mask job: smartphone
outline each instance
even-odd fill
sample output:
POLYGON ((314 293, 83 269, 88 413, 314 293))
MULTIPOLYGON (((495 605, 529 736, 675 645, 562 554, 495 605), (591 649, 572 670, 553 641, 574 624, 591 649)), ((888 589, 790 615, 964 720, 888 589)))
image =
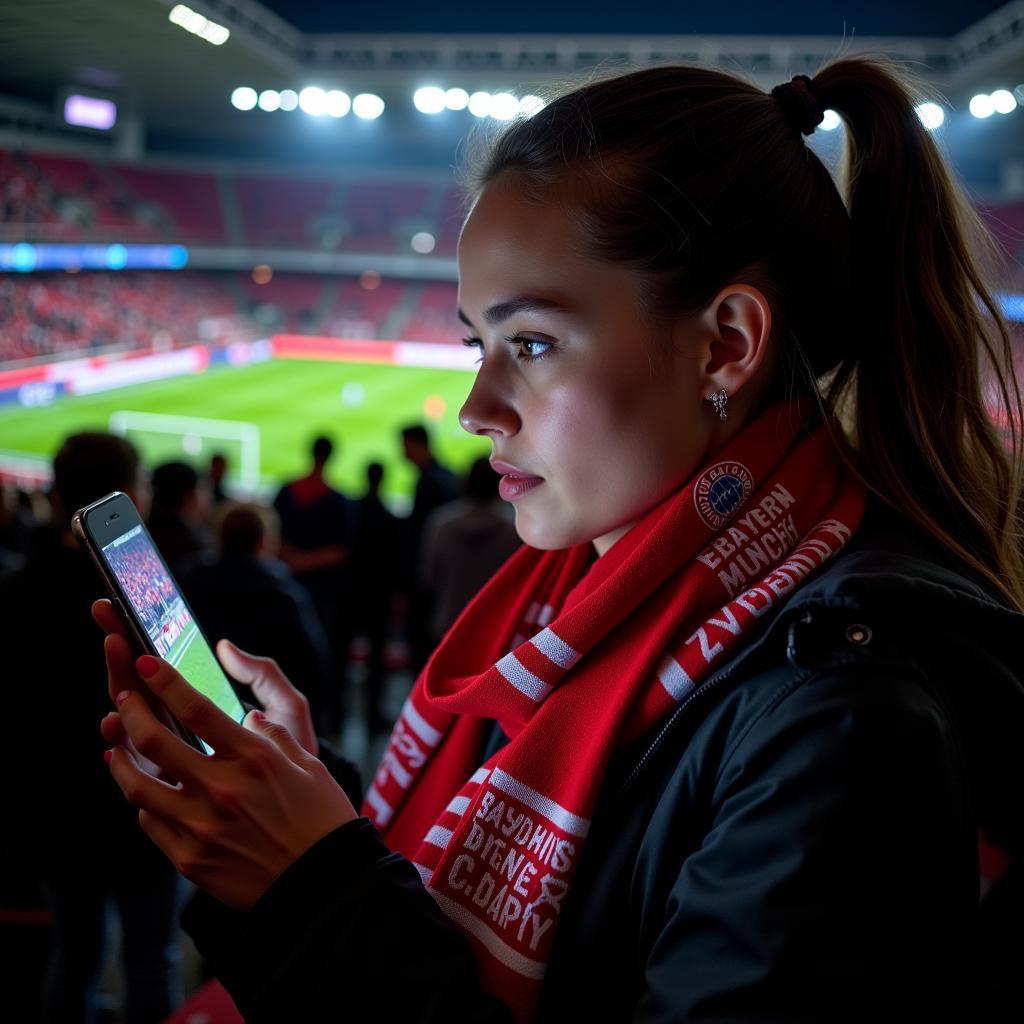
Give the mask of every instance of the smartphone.
MULTIPOLYGON (((159 656, 174 666, 188 682, 239 723, 247 711, 236 694, 130 498, 122 492, 114 492, 76 512, 71 523, 74 534, 97 567, 115 607, 132 634, 139 652, 159 656)), ((207 754, 214 752, 207 743, 176 721, 161 703, 163 721, 189 743, 207 754)))

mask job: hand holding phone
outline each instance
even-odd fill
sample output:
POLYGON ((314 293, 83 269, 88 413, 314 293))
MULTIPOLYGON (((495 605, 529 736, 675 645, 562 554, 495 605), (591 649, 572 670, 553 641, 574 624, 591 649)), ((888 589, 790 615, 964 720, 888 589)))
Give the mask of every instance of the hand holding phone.
MULTIPOLYGON (((235 693, 130 498, 122 492, 114 492, 75 513, 71 529, 96 566, 139 654, 147 653, 164 659, 180 669, 187 680, 237 723, 245 717, 245 709, 235 693)), ((179 723, 167 723, 197 748, 211 754, 212 749, 199 738, 189 734, 179 723)))
MULTIPOLYGON (((319 747, 306 696, 291 683, 278 664, 271 658, 255 655, 242 650, 225 638, 216 643, 215 651, 220 662, 233 680, 251 688, 254 696, 262 707, 268 720, 287 729, 307 752, 316 757, 319 747)), ((91 608, 94 620, 106 634, 119 635, 131 642, 125 626, 109 599, 100 599, 91 608)), ((116 732, 107 735, 105 729, 104 733, 112 746, 124 743, 123 734, 116 732)), ((116 696, 116 692, 110 692, 111 702, 116 696)))
POLYGON ((111 690, 116 693, 117 711, 103 720, 103 734, 116 746, 108 755, 111 773, 127 799, 138 808, 141 827, 184 875, 232 908, 247 911, 286 868, 323 836, 358 817, 351 802, 321 762, 305 751, 286 728, 253 711, 242 725, 232 720, 213 701, 197 693, 168 662, 151 656, 135 657, 124 635, 112 632, 104 642, 111 690), (206 756, 162 725, 138 690, 138 676, 188 733, 214 752, 206 756), (128 742, 175 782, 174 786, 142 769, 128 742))

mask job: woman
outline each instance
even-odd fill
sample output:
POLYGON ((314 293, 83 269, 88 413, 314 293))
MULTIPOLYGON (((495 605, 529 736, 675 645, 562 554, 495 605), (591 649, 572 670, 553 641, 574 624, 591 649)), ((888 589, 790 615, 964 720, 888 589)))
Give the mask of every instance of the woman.
MULTIPOLYGON (((416 683, 358 818, 352 780, 345 795, 320 761, 298 698, 274 668, 226 647, 221 657, 235 677, 255 680, 266 711, 235 727, 156 659, 133 660, 121 636, 106 640, 117 713, 104 721, 113 772, 152 838, 209 894, 191 907, 188 925, 249 1020, 454 1019, 823 1020, 943 1010, 971 983, 964 955, 977 906, 977 829, 1011 825, 1021 776, 1012 738, 1023 722, 1019 667, 1024 581, 1019 534, 1021 413, 1005 329, 967 249, 968 217, 905 88, 882 64, 851 58, 766 93, 721 72, 692 68, 651 69, 585 86, 508 129, 487 156, 460 243, 460 311, 481 364, 460 421, 488 439, 524 545, 458 620, 416 683), (830 106, 847 121, 846 202, 804 140, 830 106), (134 692, 140 677, 218 753, 207 760, 173 740, 134 692), (1008 417, 1008 455, 983 402, 982 355, 996 368, 983 384, 1008 417), (182 782, 176 789, 143 774, 124 740, 182 782)), ((116 635, 108 608, 97 616, 116 635)))

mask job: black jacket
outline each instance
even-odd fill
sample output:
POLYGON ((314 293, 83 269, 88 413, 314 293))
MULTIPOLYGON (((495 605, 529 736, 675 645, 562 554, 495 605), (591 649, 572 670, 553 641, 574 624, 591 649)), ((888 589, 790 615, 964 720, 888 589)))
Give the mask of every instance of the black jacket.
MULTIPOLYGON (((875 512, 844 553, 767 619, 742 652, 689 696, 655 736, 611 765, 552 951, 537 1020, 733 1021, 944 1020, 963 999, 973 1020, 982 996, 974 958, 978 912, 978 826, 1011 850, 1021 849, 1024 616, 1003 609, 909 528, 875 512)), ((187 912, 187 926, 249 1021, 506 1021, 506 1007, 478 988, 470 946, 428 896, 411 864, 388 850, 363 818, 325 837, 285 872, 248 915, 237 915, 204 897, 187 912)))

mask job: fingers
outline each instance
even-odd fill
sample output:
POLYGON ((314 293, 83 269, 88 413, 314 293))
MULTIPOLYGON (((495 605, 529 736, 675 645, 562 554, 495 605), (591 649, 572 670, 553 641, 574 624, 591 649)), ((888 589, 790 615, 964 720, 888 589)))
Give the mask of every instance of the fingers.
POLYGON ((156 814, 164 818, 173 817, 178 813, 177 806, 180 796, 180 791, 152 777, 140 769, 132 755, 123 747, 115 747, 110 752, 109 766, 111 773, 126 799, 136 807, 156 814))
POLYGON ((108 673, 108 693, 113 702, 122 691, 138 689, 139 682, 134 667, 134 652, 126 637, 112 632, 103 640, 108 673))
POLYGON ((265 708, 274 707, 292 711, 306 699, 297 691, 274 660, 270 658, 253 655, 243 651, 228 640, 220 640, 216 646, 216 652, 221 663, 230 676, 251 687, 255 696, 265 708))
POLYGON ((309 758, 309 754, 284 726, 272 722, 262 713, 258 711, 252 711, 246 717, 243 724, 246 729, 270 740, 295 764, 301 765, 307 762, 309 758))
POLYGON ((116 713, 110 712, 101 720, 100 731, 106 742, 111 746, 122 746, 129 740, 120 718, 116 713))
POLYGON ((128 637, 128 630, 112 602, 107 599, 101 599, 94 602, 91 608, 93 618, 104 632, 108 634, 115 634, 128 637))
MULTIPOLYGON (((190 780, 201 770, 205 757, 173 733, 159 721, 145 699, 141 694, 124 691, 117 696, 118 715, 124 734, 141 757, 177 779, 190 780)), ((104 727, 105 721, 100 725, 105 737, 108 731, 114 732, 114 726, 104 727)), ((133 758, 136 767, 140 767, 137 761, 133 758)))
MULTIPOLYGON (((135 667, 151 691, 157 696, 180 723, 209 744, 218 753, 227 755, 238 754, 246 742, 246 732, 208 698, 190 685, 167 661, 145 654, 136 660, 135 667)), ((148 751, 143 750, 144 755, 151 756, 148 751)))

